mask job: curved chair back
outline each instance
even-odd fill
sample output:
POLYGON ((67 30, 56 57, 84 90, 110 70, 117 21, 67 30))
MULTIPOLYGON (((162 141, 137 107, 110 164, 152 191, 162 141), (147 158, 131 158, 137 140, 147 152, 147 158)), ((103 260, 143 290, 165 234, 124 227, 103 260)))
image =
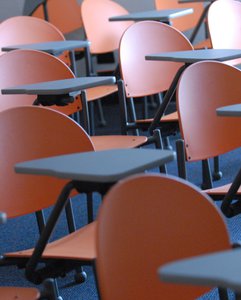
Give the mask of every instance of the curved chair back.
POLYGON ((192 65, 184 71, 180 79, 177 91, 177 106, 179 117, 179 125, 182 136, 184 140, 187 161, 191 161, 200 160, 220 155, 227 152, 241 146, 241 123, 235 118, 229 118, 221 117, 216 115, 216 109, 223 106, 239 103, 241 98, 241 91, 240 87, 241 81, 241 72, 236 68, 219 62, 211 61, 204 61, 192 65))
POLYGON ((120 39, 123 33, 133 22, 129 21, 124 22, 110 22, 108 18, 115 16, 126 14, 129 12, 117 3, 113 1, 109 0, 84 0, 81 6, 81 11, 85 33, 86 33, 87 39, 91 42, 90 46, 90 50, 92 54, 99 54, 103 53, 112 52, 118 49, 119 45, 120 39))
MULTIPOLYGON (((41 19, 29 16, 17 16, 4 20, 0 25, 0 44, 1 48, 5 46, 27 44, 48 42, 51 41, 61 41, 65 40, 65 38, 58 28, 46 21, 41 19)), ((67 51, 66 51, 58 57, 68 65, 70 65, 70 59, 67 51)), ((4 54, 5 52, 0 51, 0 55, 4 54)))
POLYGON ((197 188, 178 178, 163 176, 157 175, 141 175, 130 177, 115 185, 108 193, 105 198, 98 217, 97 248, 97 276, 101 298, 105 300, 114 299, 195 299, 208 289, 203 288, 170 284, 166 284, 159 281, 157 274, 158 267, 168 262, 183 258, 225 249, 230 249, 229 235, 223 219, 221 215, 208 197, 201 193, 197 188))
MULTIPOLYGON (((81 13, 80 6, 77 1, 78 0, 47 0, 46 7, 48 16, 48 20, 50 23, 55 25, 64 34, 66 34, 78 29, 82 27, 83 26, 81 17, 81 13)), ((43 6, 41 4, 37 9, 33 11, 32 16, 37 17, 43 19, 45 19, 43 6)))
POLYGON ((168 89, 177 71, 181 66, 182 64, 178 63, 168 62, 146 61, 145 55, 161 52, 189 50, 193 50, 192 46, 186 37, 182 33, 170 26, 160 22, 150 21, 136 22, 126 30, 121 39, 119 53, 121 73, 125 84, 126 95, 129 97, 138 97, 158 93, 168 89))
POLYGON ((178 2, 178 0, 155 0, 155 3, 156 9, 160 9, 159 10, 163 9, 188 8, 193 8, 194 12, 192 14, 181 17, 171 20, 171 22, 173 26, 181 31, 186 31, 191 29, 195 27, 203 11, 204 7, 203 8, 203 3, 189 3, 183 4, 178 2))
MULTIPOLYGON (((241 30, 241 2, 234 0, 220 0, 212 3, 209 9, 208 14, 208 25, 212 46, 213 48, 218 49, 241 49, 241 38, 240 34, 241 30)), ((241 59, 231 61, 232 64, 241 64, 241 59)))
POLYGON ((62 113, 47 108, 32 106, 16 107, 0 112, 0 130, 1 148, 0 152, 1 158, 1 171, 4 176, 1 176, 0 185, 1 194, 0 205, 1 209, 7 213, 8 218, 11 218, 40 210, 54 204, 65 181, 65 180, 45 176, 27 175, 19 175, 14 172, 14 165, 19 162, 41 158, 78 152, 94 150, 91 140, 83 129, 74 121, 62 113))
MULTIPOLYGON (((0 56, 0 89, 20 85, 62 79, 74 78, 73 72, 59 59, 49 54, 43 52, 31 50, 15 50, 0 56)), ((32 105, 37 96, 33 95, 4 95, 0 94, 0 111, 12 107, 26 105, 32 105)), ((53 106, 54 109, 62 111, 68 115, 69 115, 81 109, 81 102, 78 96, 75 102, 64 107, 53 106)))

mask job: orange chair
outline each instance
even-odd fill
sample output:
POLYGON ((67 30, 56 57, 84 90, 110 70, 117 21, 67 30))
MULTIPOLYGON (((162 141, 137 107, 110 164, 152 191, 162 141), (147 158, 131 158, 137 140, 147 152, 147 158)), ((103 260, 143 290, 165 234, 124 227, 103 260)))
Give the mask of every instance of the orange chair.
MULTIPOLYGON (((0 202, 1 209, 7 213, 8 218, 12 218, 36 212, 40 213, 40 211, 54 204, 66 180, 52 178, 47 176, 23 175, 19 176, 14 171, 14 165, 18 162, 40 158, 79 152, 94 151, 94 147, 90 139, 83 129, 74 121, 70 118, 59 112, 46 108, 33 106, 11 108, 0 112, 0 135, 2 143, 1 152, 2 161, 1 165, 1 169, 4 174, 1 178, 0 183, 0 188, 2 195, 0 202)), ((93 223, 85 226, 65 237, 49 244, 46 248, 43 259, 47 268, 52 259, 56 259, 58 262, 53 270, 53 277, 57 277, 56 273, 61 261, 66 263, 69 267, 74 268, 82 263, 87 264, 91 263, 96 256, 95 245, 95 221, 93 223)), ((13 253, 4 253, 0 264, 12 264, 16 265, 19 262, 23 267, 27 262, 32 252, 32 250, 13 253)), ((41 283, 45 278, 40 276, 36 282, 41 283)), ((45 276, 51 277, 51 272, 45 276)))
POLYGON ((157 175, 140 175, 130 177, 116 184, 106 195, 98 217, 97 238, 97 256, 96 265, 98 284, 101 299, 106 300, 113 299, 117 300, 124 299, 196 299, 209 290, 207 288, 160 283, 157 274, 157 268, 161 265, 179 259, 231 248, 229 237, 225 222, 209 197, 202 194, 197 188, 185 181, 172 177, 157 175))
MULTIPOLYGON (((30 50, 16 50, 0 56, 0 90, 7 87, 34 83, 44 81, 50 81, 63 79, 74 78, 74 74, 62 61, 55 57, 43 52, 30 50)), ((144 144, 148 139, 144 136, 138 136, 140 137, 132 136, 109 135, 107 136, 93 136, 91 138, 96 150, 101 150, 115 148, 130 148, 137 147, 144 144)), ((36 97, 35 95, 4 95, 0 94, 0 111, 13 107, 25 105, 32 105, 36 97)), ((63 107, 57 106, 51 106, 51 108, 62 112, 68 115, 70 115, 81 110, 83 107, 79 96, 75 101, 75 102, 63 107)))
MULTIPOLYGON (((216 49, 241 49, 241 39, 240 35, 241 27, 241 21, 240 17, 241 13, 241 5, 240 1, 232 0, 219 0, 212 3, 208 11, 208 27, 211 40, 212 47, 216 49)), ((226 62, 232 65, 236 65, 241 64, 241 59, 231 60, 233 61, 226 62)))
MULTIPOLYGON (((178 0, 155 0, 155 3, 156 9, 165 9, 186 8, 193 8, 194 12, 192 14, 174 19, 172 20, 171 24, 176 28, 181 31, 186 31, 192 29, 194 29, 198 22, 203 12, 204 8, 204 7, 203 3, 179 3, 178 0)), ((210 47, 210 41, 206 40, 202 42, 197 44, 197 48, 210 47)))
MULTIPOLYGON (((128 11, 117 3, 111 0, 84 0, 81 5, 81 12, 84 30, 86 37, 90 42, 90 49, 91 57, 92 61, 91 74, 96 75, 104 72, 109 74, 115 72, 118 68, 117 63, 115 57, 115 52, 118 50, 119 46, 120 39, 123 33, 133 22, 110 22, 109 18, 116 15, 126 14, 128 11), (113 52, 115 62, 113 63, 102 66, 97 62, 97 55, 108 55, 113 52)), ((117 87, 109 87, 107 91, 105 88, 102 92, 102 96, 108 96, 112 94, 117 91, 117 87)), ((101 125, 105 124, 104 116, 100 114, 101 116, 101 125)))
POLYGON ((82 27, 83 26, 81 17, 80 6, 76 0, 56 0, 34 1, 37 3, 33 3, 33 0, 25 0, 25 6, 23 12, 24 15, 31 15, 39 18, 44 19, 55 25, 63 34, 67 34, 82 27), (46 8, 44 6, 45 1, 46 3, 46 8))
MULTIPOLYGON (((16 16, 7 19, 0 23, 0 48, 6 46, 24 44, 39 43, 55 41, 62 41, 66 39, 59 29, 50 23, 46 21, 34 17, 24 16, 16 16)), ((70 59, 67 51, 59 57, 62 59, 70 67, 70 59)), ((0 55, 4 54, 5 52, 0 51, 0 55)))
MULTIPOLYGON (((26 16, 16 16, 18 17, 13 17, 6 20, 0 24, 0 47, 21 44, 26 44, 42 42, 55 41, 62 41, 66 39, 61 32, 53 25, 45 21, 38 18, 26 16)), ((117 91, 116 85, 109 86, 104 86, 93 88, 87 90, 87 97, 88 101, 93 101, 115 92, 117 91)), ((65 51, 59 58, 65 62, 70 67, 70 59, 69 52, 65 51)), ((0 52, 0 55, 4 53, 5 52, 0 52)))
MULTIPOLYGON (((192 45, 183 34, 174 28, 163 23, 152 21, 145 21, 135 23, 126 30, 121 39, 119 52, 121 76, 122 80, 119 81, 120 88, 121 118, 122 134, 134 129, 142 129, 147 130, 153 119, 138 119, 133 108, 134 105, 133 98, 138 98, 142 100, 145 96, 157 95, 168 90, 176 73, 183 64, 170 62, 153 62, 145 59, 145 55, 161 52, 170 51, 193 50, 192 45), (128 113, 129 103, 131 108, 128 113)), ((164 132, 164 124, 169 131, 173 124, 177 125, 177 113, 173 113, 162 117, 160 125, 164 132)))
POLYGON ((111 52, 119 48, 119 42, 121 37, 123 33, 133 22, 129 21, 125 22, 110 22, 109 19, 111 17, 117 15, 127 14, 129 12, 117 3, 113 1, 109 0, 100 0, 97 2, 94 0, 84 0, 81 6, 81 10, 84 28, 86 35, 87 39, 91 42, 90 49, 92 54, 99 54, 104 53, 111 52))
MULTIPOLYGON (((210 61, 204 61, 192 65, 185 70, 180 79, 177 91, 177 104, 180 130, 182 139, 177 142, 177 152, 179 171, 181 177, 186 178, 185 160, 189 162, 198 161, 202 161, 208 171, 209 165, 207 159, 218 156, 240 147, 241 135, 241 123, 235 118, 231 118, 227 119, 216 115, 216 108, 224 106, 239 103, 241 96, 240 84, 241 82, 241 71, 233 67, 220 62, 210 61)), ((215 199, 222 199, 227 192, 229 185, 205 191, 215 199)), ((205 188, 212 188, 212 180, 210 175, 206 180, 205 188)))

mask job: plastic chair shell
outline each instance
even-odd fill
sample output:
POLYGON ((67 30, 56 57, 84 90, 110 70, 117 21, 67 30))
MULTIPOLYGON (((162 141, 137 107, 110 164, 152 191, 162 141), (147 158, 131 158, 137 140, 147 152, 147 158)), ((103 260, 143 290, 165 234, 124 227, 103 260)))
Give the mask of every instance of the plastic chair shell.
POLYGON ((87 38, 91 43, 90 48, 91 54, 99 54, 104 53, 111 52, 118 49, 120 39, 123 33, 133 22, 129 21, 113 22, 109 21, 110 17, 126 14, 128 14, 128 11, 117 3, 113 1, 109 0, 83 0, 81 7, 81 11, 84 28, 87 38))
POLYGON ((121 39, 119 52, 121 73, 123 79, 125 84, 125 88, 127 97, 139 97, 153 94, 165 91, 168 89, 177 71, 183 64, 171 62, 149 61, 145 59, 146 55, 163 52, 187 50, 193 50, 192 46, 186 37, 182 33, 170 26, 163 23, 152 21, 144 21, 135 23, 126 30, 121 39))
POLYGON ((184 71, 180 79, 177 91, 177 106, 179 118, 179 125, 181 133, 185 143, 186 157, 188 161, 200 160, 220 155, 236 148, 240 147, 241 135, 241 123, 237 122, 237 118, 229 118, 221 117, 216 115, 216 109, 223 106, 239 103, 241 96, 241 91, 240 87, 241 81, 241 72, 236 68, 220 62, 211 61, 197 63, 190 66, 184 71))
POLYGON ((9 218, 15 217, 40 210, 50 206, 54 204, 62 188, 66 181, 64 180, 45 176, 25 175, 16 174, 14 170, 14 165, 19 162, 41 158, 65 154, 86 151, 93 151, 94 147, 89 137, 81 127, 73 120, 63 114, 47 108, 32 106, 16 107, 0 112, 0 120, 1 156, 1 170, 4 175, 1 179, 0 183, 0 187, 2 195, 0 202, 1 209, 6 212, 9 218))
POLYGON ((22 300, 35 300, 39 299, 40 294, 38 290, 34 288, 30 288, 14 287, 10 286, 12 287, 0 287, 0 294, 2 299, 7 300, 15 300, 13 299, 22 300))
POLYGON ((115 299, 195 299, 208 290, 204 288, 161 283, 157 275, 157 267, 166 263, 179 259, 225 249, 230 249, 229 235, 224 220, 211 201, 207 196, 202 195, 198 189, 188 183, 173 177, 146 174, 130 177, 120 182, 111 189, 105 198, 98 217, 97 246, 97 275, 100 294, 102 300, 115 299))
POLYGON ((194 12, 192 14, 181 17, 176 18, 171 20, 171 22, 172 26, 182 31, 186 31, 192 29, 197 23, 202 13, 204 8, 203 3, 190 3, 182 4, 184 3, 179 3, 178 0, 155 0, 155 5, 157 10, 166 9, 189 8, 193 8, 194 12))
MULTIPOLYGON (((73 72, 59 59, 49 54, 43 52, 31 50, 15 50, 0 56, 0 89, 21 85, 63 79, 74 78, 73 72)), ((4 95, 0 94, 0 111, 12 107, 26 105, 32 105, 37 95, 4 95)), ((74 103, 67 105, 69 106, 62 107, 52 106, 52 108, 63 112, 68 115, 73 113, 82 109, 82 105, 79 97, 78 96, 74 103)))
MULTIPOLYGON (((77 1, 78 0, 49 0, 47 1, 47 5, 48 21, 52 24, 53 24, 64 34, 70 33, 71 32, 82 27, 81 11, 80 6, 77 1)), ((39 6, 34 12, 32 15, 39 18, 44 19, 44 15, 43 6, 39 6)))
MULTIPOLYGON (((38 43, 52 41, 60 41, 65 40, 64 36, 59 29, 50 23, 41 19, 29 16, 16 16, 7 19, 0 24, 0 43, 1 47, 15 45, 38 43)), ((63 53, 59 57, 69 65, 70 63, 68 52, 63 53)), ((5 52, 0 51, 0 55, 4 54, 5 52)))
MULTIPOLYGON (((241 13, 241 5, 240 1, 232 0, 220 0, 212 3, 208 11, 208 27, 211 39, 212 47, 216 49, 241 49, 241 39, 240 35, 241 29, 241 21, 240 17, 241 13)), ((230 64, 236 65, 241 63, 241 59, 233 60, 228 62, 230 64)))

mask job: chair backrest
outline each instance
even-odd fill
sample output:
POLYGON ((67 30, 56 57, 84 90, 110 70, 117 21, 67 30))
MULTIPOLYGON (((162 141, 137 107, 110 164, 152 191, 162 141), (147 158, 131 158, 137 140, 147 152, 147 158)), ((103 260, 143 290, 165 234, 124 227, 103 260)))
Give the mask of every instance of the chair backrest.
POLYGON ((188 8, 193 8, 194 12, 192 14, 181 17, 171 20, 172 26, 182 31, 186 31, 191 29, 194 28, 198 21, 202 13, 204 8, 203 3, 189 3, 183 4, 178 2, 180 1, 176 0, 155 0, 155 3, 156 9, 163 9, 188 8))
POLYGON ((115 16, 126 14, 129 12, 126 9, 115 2, 110 0, 83 0, 81 7, 81 11, 83 22, 84 28, 87 38, 91 42, 90 47, 91 53, 96 54, 111 52, 118 49, 121 36, 127 27, 134 23, 130 21, 116 22, 110 22, 108 18, 115 16))
POLYGON ((192 50, 193 48, 189 41, 182 33, 170 26, 160 22, 150 21, 136 22, 126 30, 121 39, 119 51, 119 55, 121 75, 125 83, 126 95, 129 97, 138 97, 150 94, 159 93, 168 89, 177 71, 182 65, 181 63, 148 61, 145 59, 145 55, 168 51, 192 50))
MULTIPOLYGON (((57 58, 49 54, 40 51, 28 50, 15 50, 17 51, 12 51, 0 56, 0 89, 25 84, 30 84, 39 82, 63 79, 74 78, 74 75, 67 65, 57 58)), ((33 95, 4 95, 0 94, 0 111, 12 107, 26 105, 32 105, 37 96, 33 95)), ((54 106, 52 108, 63 112, 68 115, 74 113, 82 108, 80 99, 78 96, 75 102, 64 107, 54 106)))
POLYGON ((181 135, 184 139, 187 160, 192 161, 199 160, 220 155, 241 146, 241 122, 236 118, 221 117, 216 115, 216 109, 223 106, 240 103, 241 95, 241 71, 236 68, 220 62, 210 61, 204 61, 192 65, 184 71, 180 79, 177 90, 177 106, 179 117, 181 135))
MULTIPOLYGON (((220 0, 212 3, 208 11, 208 27, 210 35, 212 47, 216 49, 241 49, 241 38, 240 34, 241 30, 241 2, 236 0, 220 0)), ((241 59, 236 60, 230 62, 233 64, 241 64, 241 59)))
POLYGON ((1 192, 0 205, 1 209, 7 213, 8 218, 19 216, 42 209, 54 204, 63 186, 66 181, 46 176, 24 175, 19 175, 14 172, 14 165, 19 162, 41 158, 86 151, 93 151, 94 148, 89 137, 80 125, 67 116, 61 113, 47 108, 32 106, 26 106, 24 107, 16 107, 0 112, 0 133, 1 145, 0 149, 1 161, 1 170, 2 174, 0 182, 0 188, 1 192))
POLYGON ((230 248, 228 232, 222 217, 208 197, 202 194, 197 188, 178 178, 163 176, 156 174, 134 176, 124 180, 113 187, 105 197, 98 219, 97 248, 97 276, 101 298, 102 300, 117 299, 196 299, 205 289, 163 283, 159 281, 157 274, 158 267, 168 262, 187 257, 207 253, 218 250, 230 248))
MULTIPOLYGON (((80 5, 78 4, 77 0, 47 0, 46 5, 48 17, 48 21, 56 26, 64 35, 71 32, 82 27, 82 22, 80 5)), ((43 6, 41 4, 37 9, 33 11, 32 16, 39 17, 37 18, 45 19, 43 6)), ((32 2, 32 0, 26 0, 24 1, 28 2, 32 2)), ((37 1, 40 2, 42 1, 37 1)))
MULTIPOLYGON (((7 19, 0 24, 0 48, 6 46, 22 44, 40 43, 44 42, 53 41, 61 41, 65 40, 65 38, 58 28, 46 21, 41 19, 29 16, 16 16, 7 19)), ((61 59, 68 65, 70 65, 70 61, 69 56, 67 51, 62 54, 58 57, 61 59)), ((0 55, 4 54, 5 52, 0 51, 0 55)))

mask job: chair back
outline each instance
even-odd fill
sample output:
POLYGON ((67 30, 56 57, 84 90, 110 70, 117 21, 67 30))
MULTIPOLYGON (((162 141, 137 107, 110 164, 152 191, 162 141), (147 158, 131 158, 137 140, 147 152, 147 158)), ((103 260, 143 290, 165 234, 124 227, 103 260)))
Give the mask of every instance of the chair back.
POLYGON ((133 22, 129 21, 113 22, 109 21, 110 17, 126 14, 128 14, 128 11, 117 3, 113 1, 109 0, 83 0, 81 7, 81 11, 83 22, 84 28, 87 38, 91 42, 90 46, 90 50, 92 54, 98 54, 112 52, 118 49, 119 45, 120 39, 123 33, 133 22))
POLYGON ((179 125, 182 136, 184 140, 187 161, 191 161, 200 160, 220 155, 241 146, 241 123, 239 119, 232 117, 221 117, 216 115, 216 109, 223 106, 240 103, 241 95, 241 73, 239 69, 220 62, 212 61, 203 61, 189 66, 183 73, 180 79, 177 90, 177 106, 179 118, 179 125))
POLYGON ((91 140, 82 127, 70 118, 63 114, 47 108, 32 106, 26 106, 24 107, 16 107, 0 112, 0 133, 1 145, 0 149, 1 161, 1 171, 4 176, 1 176, 0 185, 1 194, 0 203, 1 210, 6 212, 8 218, 19 216, 34 212, 50 206, 54 204, 62 188, 66 181, 64 180, 46 176, 28 175, 15 174, 14 165, 20 162, 41 158, 86 151, 93 151, 94 149, 91 140))
MULTIPOLYGON (((83 26, 82 22, 80 5, 78 4, 77 0, 47 0, 46 6, 48 17, 48 21, 53 24, 64 34, 66 34, 78 29, 83 26)), ((40 18, 45 20, 44 13, 44 9, 41 4, 37 9, 33 11, 32 16, 40 18)), ((28 1, 32 3, 32 0, 28 1)))
POLYGON ((182 33, 170 26, 160 22, 152 21, 144 21, 135 23, 126 30, 121 39, 119 53, 121 75, 125 83, 126 96, 131 97, 139 97, 153 94, 165 91, 168 89, 177 71, 181 66, 183 64, 170 62, 165 62, 149 61, 145 59, 145 55, 162 52, 188 50, 193 50, 192 46, 186 37, 182 33))
MULTIPOLYGON (((241 30, 241 2, 234 0, 220 0, 212 3, 209 9, 208 14, 208 27, 211 39, 212 47, 216 49, 241 49, 241 38, 240 34, 241 30)), ((231 64, 236 65, 241 63, 241 59, 237 59, 229 62, 231 64)))
MULTIPOLYGON (((15 50, 0 56, 0 89, 26 84, 64 79, 74 78, 74 75, 67 65, 57 58, 49 54, 40 51, 28 50, 15 50)), ((0 94, 0 111, 12 107, 26 105, 32 105, 37 95, 6 95, 0 94)), ((64 107, 52 106, 52 108, 63 112, 68 115, 80 110, 82 108, 80 99, 78 96, 74 103, 64 107)))
POLYGON ((199 19, 202 13, 204 8, 203 3, 187 3, 185 4, 181 3, 180 4, 178 0, 155 0, 155 3, 156 9, 160 10, 169 9, 174 9, 181 8, 179 9, 186 8, 191 8, 193 9, 193 13, 185 16, 176 18, 177 19, 172 19, 171 22, 172 26, 173 26, 181 31, 186 31, 194 28, 198 22, 199 19))
MULTIPOLYGON (((54 41, 61 41, 65 40, 65 38, 58 28, 46 21, 41 19, 29 16, 16 16, 7 19, 0 24, 0 46, 1 48, 5 46, 26 44, 39 43, 54 41)), ((70 60, 69 56, 68 51, 66 51, 58 57, 68 65, 70 65, 70 60)), ((4 54, 5 52, 0 51, 0 55, 4 54)))
POLYGON ((223 218, 209 198, 192 185, 177 178, 154 174, 134 176, 124 180, 113 187, 105 197, 98 218, 97 247, 97 277, 101 299, 105 300, 114 299, 118 300, 123 299, 195 299, 207 290, 205 288, 162 283, 158 278, 157 271, 158 267, 168 262, 183 258, 211 252, 218 250, 230 249, 229 235, 223 218))

